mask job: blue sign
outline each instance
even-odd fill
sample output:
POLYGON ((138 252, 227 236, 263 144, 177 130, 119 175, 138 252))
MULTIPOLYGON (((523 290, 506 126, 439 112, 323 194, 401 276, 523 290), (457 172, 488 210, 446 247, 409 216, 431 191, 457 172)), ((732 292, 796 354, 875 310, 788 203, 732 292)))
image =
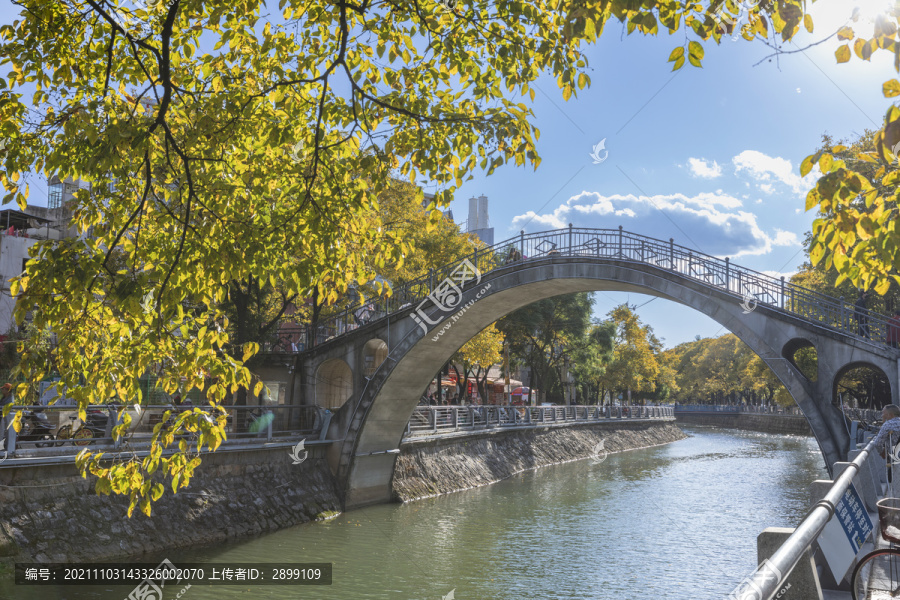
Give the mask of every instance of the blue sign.
POLYGON ((851 484, 837 505, 835 511, 835 515, 838 519, 855 553, 858 553, 861 547, 873 530, 873 524, 854 486, 851 484))
POLYGON ((873 531, 873 524, 852 482, 836 506, 834 514, 826 525, 818 540, 819 546, 823 553, 836 581, 840 581, 849 570, 854 560, 858 555, 862 546, 873 531))

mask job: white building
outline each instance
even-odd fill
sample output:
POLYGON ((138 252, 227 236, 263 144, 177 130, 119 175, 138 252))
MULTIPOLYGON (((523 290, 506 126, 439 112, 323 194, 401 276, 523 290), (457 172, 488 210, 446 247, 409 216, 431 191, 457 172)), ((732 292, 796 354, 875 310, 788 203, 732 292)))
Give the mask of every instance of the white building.
POLYGON ((470 233, 475 235, 488 246, 494 245, 494 231, 490 224, 488 208, 488 198, 483 195, 477 198, 473 197, 469 199, 469 214, 465 230, 466 233, 470 233))
POLYGON ((63 181, 54 176, 48 180, 48 207, 29 206, 26 212, 9 209, 0 211, 0 336, 8 333, 15 325, 13 317, 15 302, 10 293, 10 280, 23 272, 30 257, 28 250, 40 240, 49 239, 57 240, 75 235, 75 231, 71 226, 71 214, 70 203, 76 191, 87 186, 81 182, 70 179, 63 181))
POLYGON ((10 293, 10 280, 14 277, 21 275, 29 258, 29 248, 35 244, 39 239, 45 238, 47 220, 18 211, 9 209, 0 211, 0 277, 2 277, 2 288, 0 288, 0 334, 7 334, 14 325, 13 314, 15 302, 10 293))

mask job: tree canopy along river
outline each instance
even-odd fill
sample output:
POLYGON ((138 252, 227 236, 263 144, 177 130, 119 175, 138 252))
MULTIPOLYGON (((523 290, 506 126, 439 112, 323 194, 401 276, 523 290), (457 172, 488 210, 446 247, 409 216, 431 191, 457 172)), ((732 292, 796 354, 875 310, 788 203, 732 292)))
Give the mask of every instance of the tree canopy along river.
MULTIPOLYGON (((173 563, 333 563, 333 583, 329 586, 194 585, 180 596, 185 600, 219 600, 255 598, 427 600, 562 599, 618 600, 632 598, 721 600, 756 566, 756 536, 767 526, 794 527, 808 510, 810 482, 828 477, 814 438, 686 426, 691 438, 664 446, 610 455, 603 461, 588 459, 526 473, 490 486, 403 505, 382 505, 346 513, 327 523, 306 524, 248 541, 208 548, 175 551, 140 560, 154 565, 166 557, 173 563)), ((0 583, 0 597, 28 600, 41 598, 123 600, 132 590, 127 586, 16 587, 8 577, 0 583)), ((175 598, 184 586, 167 583, 165 599, 175 598)))

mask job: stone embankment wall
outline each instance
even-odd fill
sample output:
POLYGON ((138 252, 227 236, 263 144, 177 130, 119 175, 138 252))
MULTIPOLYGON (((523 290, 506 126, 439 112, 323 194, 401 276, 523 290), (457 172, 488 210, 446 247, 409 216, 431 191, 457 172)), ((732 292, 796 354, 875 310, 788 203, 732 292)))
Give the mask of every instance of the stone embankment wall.
POLYGON ((615 422, 588 423, 575 426, 475 433, 451 438, 406 441, 402 444, 396 465, 392 485, 395 498, 405 502, 490 484, 527 470, 586 458, 592 455, 593 449, 602 439, 606 451, 611 453, 665 444, 688 437, 671 421, 641 422, 615 422))
POLYGON ((341 509, 333 479, 321 448, 309 448, 308 458, 299 465, 292 464, 288 446, 275 449, 219 452, 205 456, 189 485, 173 495, 169 485, 163 497, 153 505, 152 516, 148 518, 136 508, 132 518, 126 517, 128 500, 120 496, 96 495, 92 478, 82 479, 73 464, 0 469, 0 562, 72 562, 121 558, 199 544, 210 544, 276 530, 300 523, 332 517, 341 509))
POLYGON ((808 435, 813 435, 808 422, 805 417, 746 413, 682 413, 676 412, 676 421, 680 423, 714 426, 781 434, 808 435))

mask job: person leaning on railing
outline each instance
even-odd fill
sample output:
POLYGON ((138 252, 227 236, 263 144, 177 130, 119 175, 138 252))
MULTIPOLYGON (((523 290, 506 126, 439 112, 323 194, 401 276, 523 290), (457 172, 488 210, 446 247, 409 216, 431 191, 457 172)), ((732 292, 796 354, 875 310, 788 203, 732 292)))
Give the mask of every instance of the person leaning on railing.
POLYGON ((884 421, 875 439, 874 447, 883 459, 886 455, 886 451, 885 447, 889 436, 895 440, 900 439, 900 406, 891 404, 886 406, 882 409, 882 417, 884 421))

